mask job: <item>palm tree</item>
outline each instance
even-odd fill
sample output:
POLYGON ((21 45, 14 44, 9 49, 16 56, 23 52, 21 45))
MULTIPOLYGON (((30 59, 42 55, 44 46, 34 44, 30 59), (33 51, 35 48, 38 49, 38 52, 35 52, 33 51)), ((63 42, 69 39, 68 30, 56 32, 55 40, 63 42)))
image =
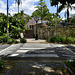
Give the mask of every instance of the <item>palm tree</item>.
POLYGON ((16 2, 18 5, 18 14, 19 12, 19 6, 22 2, 22 0, 16 0, 16 2))
POLYGON ((69 23, 69 7, 72 11, 73 7, 75 10, 75 7, 74 6, 70 6, 72 5, 66 2, 66 4, 63 4, 59 6, 58 10, 59 14, 64 8, 67 8, 66 12, 67 16, 67 19, 69 23))
POLYGON ((56 18, 56 23, 55 28, 55 37, 57 35, 57 31, 56 30, 57 30, 57 26, 58 14, 58 8, 59 0, 50 0, 51 7, 52 6, 57 6, 56 18))

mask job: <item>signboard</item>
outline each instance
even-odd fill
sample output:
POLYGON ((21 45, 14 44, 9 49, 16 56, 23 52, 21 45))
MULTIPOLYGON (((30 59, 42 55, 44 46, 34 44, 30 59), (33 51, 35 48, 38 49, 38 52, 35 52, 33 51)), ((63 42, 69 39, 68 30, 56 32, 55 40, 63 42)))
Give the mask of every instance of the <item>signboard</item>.
POLYGON ((9 27, 9 22, 7 25, 8 29, 9 27))

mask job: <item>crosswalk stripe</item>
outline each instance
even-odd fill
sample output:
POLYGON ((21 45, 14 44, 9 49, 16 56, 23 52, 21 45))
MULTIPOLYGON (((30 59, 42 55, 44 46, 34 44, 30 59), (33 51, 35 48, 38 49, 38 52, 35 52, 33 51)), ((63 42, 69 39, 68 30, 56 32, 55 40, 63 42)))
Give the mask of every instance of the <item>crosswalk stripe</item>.
POLYGON ((13 47, 15 45, 12 45, 0 51, 0 53, 1 53, 13 47))
MULTIPOLYGON (((21 57, 60 57, 56 54, 22 54, 24 55, 20 56, 21 57)), ((14 54, 10 55, 10 57, 18 56, 19 58, 19 54, 14 54)))
POLYGON ((24 53, 30 51, 28 50, 17 50, 16 52, 22 53, 20 52, 24 53))
POLYGON ((39 49, 43 49, 45 48, 25 48, 21 47, 20 49, 32 50, 33 49, 34 50, 39 49))
POLYGON ((9 55, 13 57, 14 56, 18 56, 20 54, 11 54, 13 55, 9 55))
POLYGON ((56 54, 25 54, 24 57, 60 57, 56 54))

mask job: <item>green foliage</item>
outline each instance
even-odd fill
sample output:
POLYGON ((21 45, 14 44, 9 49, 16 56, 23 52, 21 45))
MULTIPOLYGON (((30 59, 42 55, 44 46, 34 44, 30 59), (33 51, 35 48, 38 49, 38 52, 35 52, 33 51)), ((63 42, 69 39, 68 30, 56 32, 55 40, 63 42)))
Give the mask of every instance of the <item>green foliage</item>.
POLYGON ((11 31, 10 36, 12 38, 16 39, 20 38, 20 32, 23 30, 20 28, 18 28, 12 25, 10 26, 15 30, 11 31))
POLYGON ((0 72, 2 70, 4 66, 4 62, 0 59, 0 72))
POLYGON ((56 6, 59 2, 59 0, 50 0, 51 6, 56 6))
POLYGON ((74 4, 75 2, 74 0, 63 0, 65 1, 61 0, 50 0, 51 6, 54 6, 58 4, 59 3, 64 4, 69 3, 70 4, 74 4))
POLYGON ((20 41, 22 43, 26 43, 26 39, 25 38, 21 38, 20 41))
POLYGON ((75 43, 75 38, 69 37, 66 38, 66 43, 75 43))
POLYGON ((7 36, 0 36, 0 43, 6 43, 7 41, 7 36))
POLYGON ((2 34, 4 33, 0 31, 0 36, 4 35, 2 34))
POLYGON ((4 69, 3 68, 3 64, 4 65, 2 60, 0 60, 0 70, 4 69))
POLYGON ((11 24, 9 29, 10 31, 10 37, 16 39, 20 38, 20 33, 24 31, 22 30, 25 30, 25 25, 31 17, 28 15, 23 13, 25 12, 21 11, 21 13, 15 14, 14 14, 13 18, 12 16, 8 17, 11 18, 9 20, 11 24))
POLYGON ((69 60, 64 62, 75 74, 75 59, 71 59, 69 60))
POLYGON ((19 43, 19 41, 15 40, 14 41, 15 44, 19 43))
MULTIPOLYGON (((6 15, 2 13, 0 13, 0 32, 4 33, 5 31, 6 33, 6 21, 7 23, 6 19, 6 15)), ((1 35, 1 34, 0 33, 0 35, 1 35)))
MULTIPOLYGON (((39 9, 35 10, 32 14, 32 17, 35 17, 36 16, 43 20, 48 20, 50 22, 46 24, 49 26, 54 26, 56 23, 56 13, 54 14, 50 13, 48 8, 47 7, 46 3, 44 2, 42 1, 44 0, 40 0, 38 4, 39 5, 35 7, 39 9)), ((60 16, 58 15, 57 24, 58 22, 58 25, 61 20, 60 16)))
POLYGON ((73 16, 69 18, 70 24, 71 26, 75 25, 75 14, 73 15, 71 15, 73 16))
POLYGON ((57 42, 57 43, 61 42, 61 41, 60 37, 55 36, 49 39, 50 42, 57 42))
POLYGON ((10 44, 14 43, 14 39, 10 39, 12 38, 8 39, 7 44, 10 44))
MULTIPOLYGON (((66 11, 67 17, 68 23, 69 21, 69 7, 70 9, 75 8, 75 7, 74 7, 70 5, 75 3, 74 0, 63 0, 65 1, 61 0, 50 0, 51 6, 55 6, 59 4, 60 2, 61 4, 57 10, 59 11, 57 12, 61 12, 64 8, 67 8, 67 13, 66 11)), ((66 16, 65 15, 65 17, 66 17, 66 16)))
MULTIPOLYGON (((9 15, 9 29, 10 37, 18 39, 16 38, 20 38, 20 32, 24 32, 22 31, 25 30, 25 26, 27 22, 28 22, 31 17, 23 12, 21 10, 21 13, 15 14, 14 15, 14 16, 9 15)), ((2 36, 4 35, 2 34, 7 32, 7 16, 5 14, 1 13, 0 14, 0 36, 2 36)))
POLYGON ((64 37, 60 36, 61 43, 66 43, 66 37, 64 37))
POLYGON ((75 38, 69 37, 56 36, 52 37, 47 39, 49 40, 46 41, 53 43, 67 43, 67 44, 71 43, 75 43, 75 38))
POLYGON ((47 6, 45 2, 42 1, 44 0, 40 0, 38 4, 38 6, 34 7, 38 9, 36 10, 32 13, 32 17, 35 17, 36 16, 42 19, 43 20, 46 15, 47 17, 48 12, 49 14, 49 8, 48 10, 47 6))

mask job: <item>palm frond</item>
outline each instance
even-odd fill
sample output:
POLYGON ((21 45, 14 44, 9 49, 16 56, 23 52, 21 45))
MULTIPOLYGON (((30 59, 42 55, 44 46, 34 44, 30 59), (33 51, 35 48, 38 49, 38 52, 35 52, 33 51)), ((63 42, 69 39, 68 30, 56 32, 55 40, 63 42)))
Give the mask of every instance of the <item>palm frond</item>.
POLYGON ((22 4, 22 0, 15 0, 15 3, 19 4, 18 5, 22 4))
POLYGON ((59 13, 67 6, 63 5, 60 5, 58 9, 57 8, 58 12, 59 13))
POLYGON ((66 8, 70 8, 72 11, 72 7, 70 4, 66 6, 68 7, 66 8))
POLYGON ((75 6, 71 6, 73 10, 74 9, 75 11, 75 6))

